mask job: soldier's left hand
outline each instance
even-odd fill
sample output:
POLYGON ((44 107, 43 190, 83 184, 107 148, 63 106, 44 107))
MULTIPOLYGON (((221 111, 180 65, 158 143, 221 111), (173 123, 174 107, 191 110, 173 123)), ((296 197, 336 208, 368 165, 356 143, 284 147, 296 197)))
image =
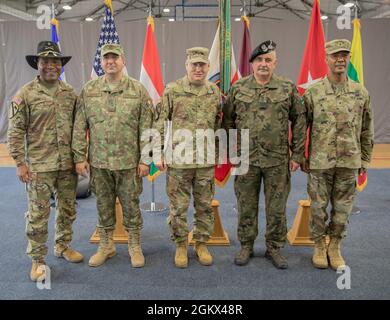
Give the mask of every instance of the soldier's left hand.
POLYGON ((149 173, 149 166, 141 163, 142 164, 139 164, 138 168, 138 172, 137 172, 139 177, 143 177, 148 175, 149 173))
POLYGON ((367 171, 366 168, 362 167, 359 169, 359 174, 362 174, 366 172, 367 171))
POLYGON ((292 160, 290 160, 289 165, 290 171, 295 172, 300 166, 300 164, 292 160))

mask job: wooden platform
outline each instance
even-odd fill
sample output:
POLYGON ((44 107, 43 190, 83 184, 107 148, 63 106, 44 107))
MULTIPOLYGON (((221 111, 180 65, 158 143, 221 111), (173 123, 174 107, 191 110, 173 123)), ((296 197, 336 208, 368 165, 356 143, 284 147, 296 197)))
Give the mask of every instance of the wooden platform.
MULTIPOLYGON (((375 144, 374 149, 373 158, 370 167, 373 168, 390 168, 390 144, 375 144)), ((0 167, 11 167, 15 166, 13 159, 9 155, 5 144, 0 144, 0 167)))

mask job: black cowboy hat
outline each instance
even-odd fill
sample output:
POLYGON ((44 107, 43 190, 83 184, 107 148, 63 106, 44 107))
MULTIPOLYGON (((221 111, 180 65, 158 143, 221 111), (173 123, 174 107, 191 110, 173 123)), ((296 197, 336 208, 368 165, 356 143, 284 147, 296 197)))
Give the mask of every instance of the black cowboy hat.
POLYGON ((27 55, 26 58, 27 61, 30 66, 35 69, 38 69, 37 64, 39 56, 40 57, 49 57, 60 58, 63 66, 67 63, 68 63, 71 58, 71 56, 63 56, 59 49, 58 45, 54 42, 50 41, 41 41, 38 45, 37 50, 37 54, 35 55, 27 55))

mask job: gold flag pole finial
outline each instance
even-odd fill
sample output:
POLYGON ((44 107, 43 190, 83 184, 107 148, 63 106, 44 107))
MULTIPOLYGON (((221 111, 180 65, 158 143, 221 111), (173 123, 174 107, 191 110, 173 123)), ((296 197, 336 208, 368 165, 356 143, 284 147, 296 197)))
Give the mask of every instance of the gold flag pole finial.
POLYGON ((152 29, 154 33, 154 19, 152 15, 152 2, 151 0, 149 5, 148 12, 147 22, 148 26, 150 24, 152 28, 152 29))
POLYGON ((111 0, 104 0, 105 5, 111 10, 111 11, 112 16, 114 13, 113 9, 112 2, 111 0))

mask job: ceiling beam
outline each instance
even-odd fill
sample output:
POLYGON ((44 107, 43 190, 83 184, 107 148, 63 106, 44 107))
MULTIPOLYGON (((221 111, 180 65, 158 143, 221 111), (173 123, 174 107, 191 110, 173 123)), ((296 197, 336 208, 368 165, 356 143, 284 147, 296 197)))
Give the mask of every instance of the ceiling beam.
POLYGON ((13 8, 7 5, 1 4, 0 5, 0 12, 13 16, 26 21, 33 21, 37 20, 37 17, 24 11, 13 8))

